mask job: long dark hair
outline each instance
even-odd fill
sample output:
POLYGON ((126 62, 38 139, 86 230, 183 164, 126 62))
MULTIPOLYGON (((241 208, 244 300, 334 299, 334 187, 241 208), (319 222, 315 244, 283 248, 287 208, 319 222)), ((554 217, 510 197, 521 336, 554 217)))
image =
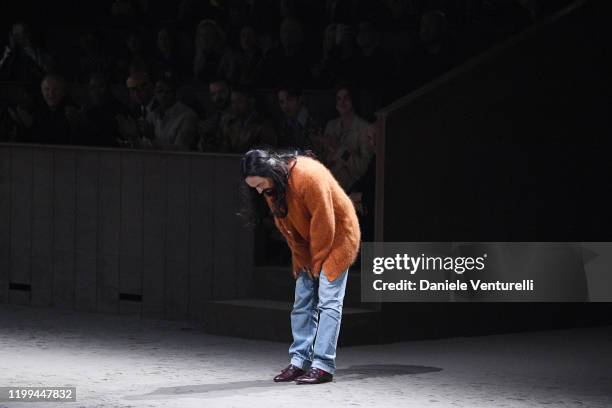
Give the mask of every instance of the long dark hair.
POLYGON ((253 149, 244 154, 241 163, 241 181, 240 188, 244 206, 238 214, 247 219, 252 224, 257 224, 267 212, 267 205, 254 188, 247 185, 244 181, 248 176, 256 176, 270 179, 274 186, 264 193, 272 198, 272 216, 284 219, 288 213, 287 201, 286 197, 290 173, 295 163, 290 164, 292 160, 296 160, 300 156, 315 157, 311 151, 291 150, 275 152, 263 149, 253 149))

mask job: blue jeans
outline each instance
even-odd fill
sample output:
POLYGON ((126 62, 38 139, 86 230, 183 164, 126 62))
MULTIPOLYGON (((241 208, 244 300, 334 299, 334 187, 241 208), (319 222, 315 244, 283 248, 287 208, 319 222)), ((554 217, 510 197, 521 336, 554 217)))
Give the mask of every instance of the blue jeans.
POLYGON ((334 374, 336 367, 335 363, 337 342, 341 324, 343 302, 348 274, 348 269, 330 283, 322 270, 318 280, 314 280, 305 272, 300 273, 296 281, 294 305, 291 314, 291 322, 293 341, 289 349, 291 364, 304 369, 311 367, 318 368, 328 372, 334 374))

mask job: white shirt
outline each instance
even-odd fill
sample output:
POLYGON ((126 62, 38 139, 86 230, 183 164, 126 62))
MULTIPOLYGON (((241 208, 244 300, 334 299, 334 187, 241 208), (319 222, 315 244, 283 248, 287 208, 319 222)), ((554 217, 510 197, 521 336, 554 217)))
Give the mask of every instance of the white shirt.
POLYGON ((329 121, 326 126, 324 134, 326 138, 332 138, 338 142, 338 147, 334 154, 328 158, 332 165, 330 169, 340 184, 347 191, 358 180, 364 175, 366 171, 373 154, 368 147, 367 137, 365 132, 370 123, 358 116, 354 115, 350 128, 343 128, 341 119, 337 118, 329 121))
POLYGON ((163 114, 157 109, 147 115, 147 121, 153 125, 154 129, 155 140, 161 144, 173 148, 177 148, 181 150, 189 150, 193 149, 197 138, 197 126, 198 116, 193 110, 178 100, 174 105, 166 110, 163 114))

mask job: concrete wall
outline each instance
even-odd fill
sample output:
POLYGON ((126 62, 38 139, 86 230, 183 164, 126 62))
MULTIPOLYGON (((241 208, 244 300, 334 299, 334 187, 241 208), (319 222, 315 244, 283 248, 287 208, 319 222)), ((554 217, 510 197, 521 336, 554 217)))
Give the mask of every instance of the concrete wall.
POLYGON ((0 144, 0 302, 115 313, 130 313, 174 319, 204 317, 206 300, 244 297, 251 287, 253 232, 244 228, 235 214, 238 208, 239 156, 214 155, 121 150, 0 144))

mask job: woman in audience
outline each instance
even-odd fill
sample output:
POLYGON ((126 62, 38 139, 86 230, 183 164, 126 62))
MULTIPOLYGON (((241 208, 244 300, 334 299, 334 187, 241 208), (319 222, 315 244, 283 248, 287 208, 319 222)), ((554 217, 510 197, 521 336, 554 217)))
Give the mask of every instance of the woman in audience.
POLYGON ((196 30, 195 45, 195 55, 193 68, 195 77, 206 84, 210 83, 213 79, 223 78, 228 79, 233 77, 235 68, 235 57, 226 42, 226 36, 224 32, 214 20, 206 19, 200 22, 196 30))
POLYGON ((367 138, 365 130, 370 124, 355 112, 354 105, 355 94, 347 84, 341 84, 336 89, 336 107, 339 117, 331 120, 326 125, 322 142, 325 149, 325 162, 343 188, 348 191, 355 182, 362 177, 366 170, 372 156, 372 152, 368 147, 367 138))

